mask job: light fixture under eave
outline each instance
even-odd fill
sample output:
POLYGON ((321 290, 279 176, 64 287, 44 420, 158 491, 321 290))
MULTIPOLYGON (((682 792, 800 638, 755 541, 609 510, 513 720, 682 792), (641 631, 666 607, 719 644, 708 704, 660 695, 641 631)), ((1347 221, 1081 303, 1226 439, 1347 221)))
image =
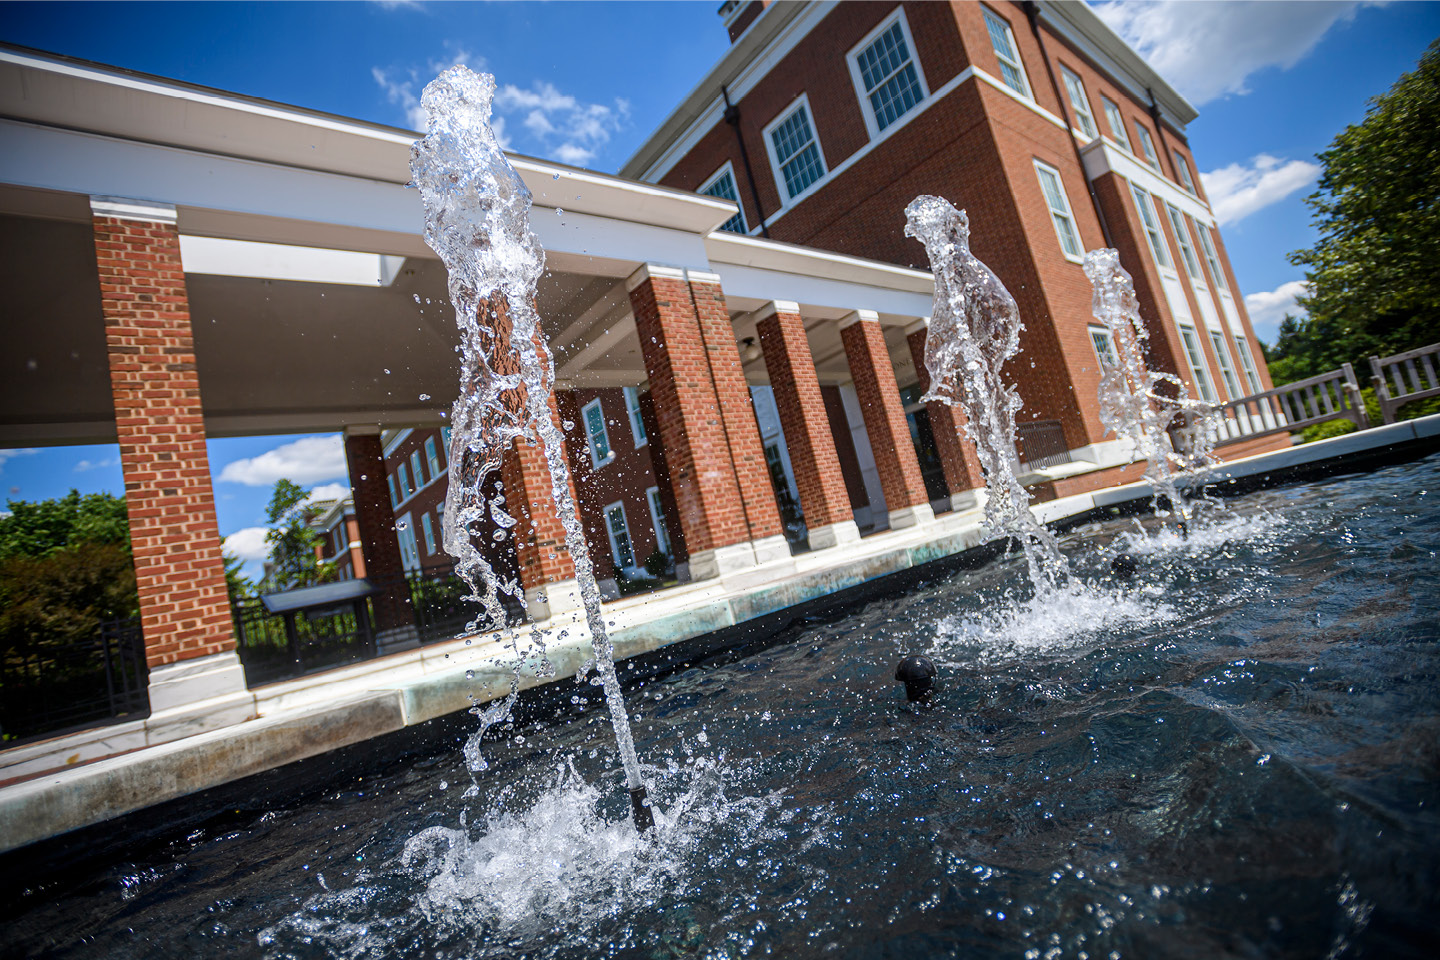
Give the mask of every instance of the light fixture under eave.
POLYGON ((747 363, 759 359, 762 352, 754 337, 747 337, 742 339, 741 344, 740 354, 742 361, 747 363))

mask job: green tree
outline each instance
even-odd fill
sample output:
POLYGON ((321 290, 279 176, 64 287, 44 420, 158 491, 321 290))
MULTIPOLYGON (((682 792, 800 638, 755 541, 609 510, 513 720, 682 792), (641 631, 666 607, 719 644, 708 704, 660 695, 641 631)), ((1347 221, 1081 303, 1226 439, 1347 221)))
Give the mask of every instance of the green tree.
POLYGON ((9 516, 0 517, 0 560, 15 556, 42 557, 79 543, 109 544, 121 547, 128 557, 130 549, 128 516, 124 498, 104 493, 81 495, 74 489, 65 497, 37 502, 13 501, 8 502, 9 516))
POLYGON ((1298 301, 1310 316, 1281 331, 1275 350, 1284 378, 1271 371, 1278 383, 1323 373, 1349 361, 1362 377, 1368 376, 1368 356, 1398 353, 1440 340, 1440 102, 1440 42, 1432 43, 1414 71, 1402 75, 1388 93, 1372 99, 1364 121, 1346 128, 1319 157, 1325 169, 1316 192, 1308 198, 1320 236, 1314 247, 1289 254, 1292 263, 1305 268, 1311 294, 1298 301))
POLYGON ((238 557, 222 552, 222 556, 228 592, 232 600, 238 598, 249 597, 254 594, 255 584, 243 575, 243 569, 244 561, 238 557))
POLYGON ((269 571, 268 578, 272 590, 287 590, 332 581, 336 575, 335 564, 318 560, 315 549, 321 537, 311 524, 316 511, 308 504, 309 492, 286 478, 276 483, 267 511, 267 520, 272 528, 267 534, 269 571))

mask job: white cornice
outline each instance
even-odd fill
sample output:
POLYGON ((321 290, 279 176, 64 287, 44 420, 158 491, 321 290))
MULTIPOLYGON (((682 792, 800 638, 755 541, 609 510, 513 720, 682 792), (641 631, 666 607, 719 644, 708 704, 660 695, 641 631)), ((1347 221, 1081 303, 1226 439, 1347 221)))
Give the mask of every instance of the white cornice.
POLYGON ((1209 226, 1216 226, 1216 217, 1204 203, 1106 139, 1097 139, 1081 150, 1087 176, 1092 180, 1111 172, 1135 184, 1209 226))

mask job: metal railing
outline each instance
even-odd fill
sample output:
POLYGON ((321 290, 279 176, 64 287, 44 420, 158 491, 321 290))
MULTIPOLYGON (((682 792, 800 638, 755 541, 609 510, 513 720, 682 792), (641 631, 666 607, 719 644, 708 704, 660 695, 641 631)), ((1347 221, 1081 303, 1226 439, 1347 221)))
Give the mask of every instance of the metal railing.
POLYGON ((1440 342, 1414 350, 1386 357, 1371 356, 1370 360, 1377 397, 1384 424, 1395 423, 1397 410, 1403 405, 1412 401, 1440 395, 1440 379, 1437 375, 1437 367, 1440 363, 1440 342))
POLYGON ((1352 366, 1346 362, 1339 370, 1276 387, 1267 391, 1217 405, 1218 415, 1223 418, 1224 434, 1217 439, 1217 446, 1284 432, 1295 432, 1312 425, 1338 419, 1349 419, 1360 429, 1368 429, 1369 423, 1352 366))
POLYGON ((7 745, 23 740, 55 735, 70 729, 143 718, 149 715, 148 671, 139 617, 100 624, 92 638, 77 642, 57 642, 42 639, 8 646, 0 654, 0 731, 7 745))
POLYGON ((1019 461, 1033 471, 1072 462, 1060 420, 1037 420, 1018 425, 1016 431, 1019 461))

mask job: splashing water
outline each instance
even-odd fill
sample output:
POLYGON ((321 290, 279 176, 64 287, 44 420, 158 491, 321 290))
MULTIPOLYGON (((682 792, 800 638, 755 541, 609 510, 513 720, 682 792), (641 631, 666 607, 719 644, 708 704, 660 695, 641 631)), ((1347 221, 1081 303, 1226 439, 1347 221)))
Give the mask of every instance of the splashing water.
POLYGON ((1218 435, 1214 406, 1191 398, 1184 382, 1175 375, 1148 370, 1145 360, 1149 334, 1141 317, 1131 275, 1121 266, 1118 251, 1109 248, 1089 251, 1084 258, 1084 269, 1093 286, 1092 313, 1109 330, 1117 362, 1103 364, 1099 395, 1101 423, 1117 437, 1130 443, 1137 458, 1149 461, 1145 475, 1158 501, 1163 494, 1180 522, 1190 520, 1190 510, 1177 487, 1175 475, 1207 469, 1219 461, 1212 452, 1218 435), (1178 414, 1183 420, 1184 451, 1175 448, 1169 429, 1178 414))
POLYGON ((1020 352, 1019 337, 1023 327, 1014 298, 990 269, 970 252, 967 214, 938 196, 919 196, 906 208, 906 234, 925 244, 935 281, 934 309, 926 342, 925 360, 931 376, 931 388, 923 398, 963 407, 968 420, 966 429, 986 473, 986 522, 994 534, 1015 536, 1023 548, 1030 576, 1038 594, 1054 592, 1068 578, 1067 565, 1052 534, 1037 521, 1029 507, 1029 495, 1018 479, 1015 415, 1023 404, 1016 390, 1001 377, 1003 364, 1020 352))
MULTIPOLYGON (((592 564, 571 492, 571 480, 553 396, 554 364, 535 306, 536 285, 544 269, 544 251, 530 227, 531 194, 504 155, 490 124, 495 79, 456 65, 443 72, 425 88, 421 101, 428 114, 427 135, 412 147, 411 172, 426 209, 425 241, 439 254, 448 271, 450 296, 461 332, 462 369, 459 396, 451 411, 450 463, 460 465, 451 475, 443 525, 443 543, 482 609, 516 655, 510 696, 481 712, 482 725, 466 754, 473 770, 483 768, 477 745, 486 728, 507 717, 516 695, 522 658, 518 641, 506 625, 499 593, 524 598, 515 581, 501 582, 474 541, 476 529, 491 519, 503 537, 517 524, 493 478, 511 446, 540 445, 581 593, 595 656, 629 789, 635 791, 644 787, 601 608, 592 564)), ((541 648, 541 672, 551 672, 537 629, 531 637, 541 648)))

